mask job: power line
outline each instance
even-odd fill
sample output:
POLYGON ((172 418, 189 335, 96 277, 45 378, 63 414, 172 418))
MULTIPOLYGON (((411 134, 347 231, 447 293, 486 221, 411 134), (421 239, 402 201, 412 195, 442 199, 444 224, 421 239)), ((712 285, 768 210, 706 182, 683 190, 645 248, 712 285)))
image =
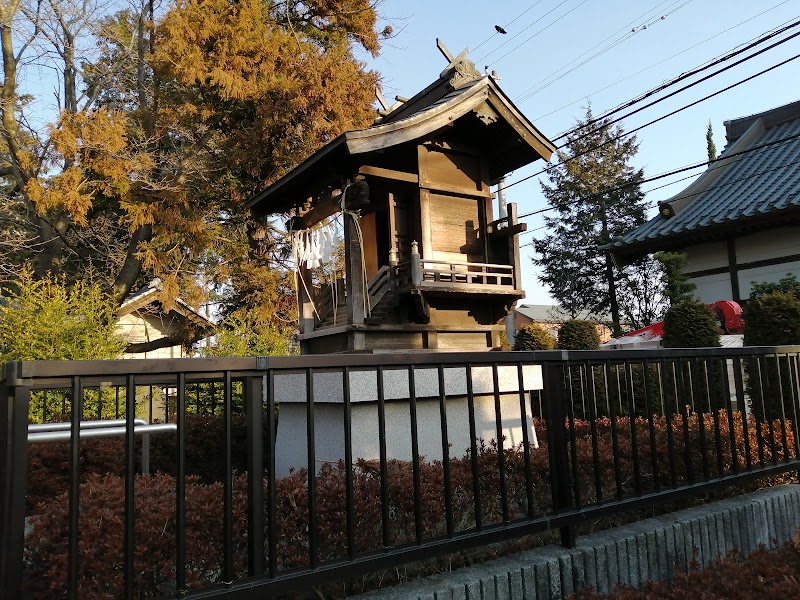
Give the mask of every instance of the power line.
MULTIPOLYGON (((750 50, 779 35, 800 26, 800 18, 791 24, 763 36, 758 40, 732 52, 710 63, 687 72, 611 110, 587 123, 583 127, 607 118, 613 114, 637 104, 654 95, 678 83, 750 50)), ((712 78, 783 44, 800 35, 800 31, 791 35, 751 54, 706 76, 626 114, 611 121, 598 128, 584 134, 580 139, 589 135, 605 127, 616 123, 712 78)), ((577 130, 573 129, 572 131, 559 135, 554 141, 562 139, 577 130)))
POLYGON ((517 33, 512 36, 507 40, 475 62, 479 64, 490 56, 521 35, 527 30, 566 3, 570 0, 562 0, 559 4, 528 25, 517 33))
POLYGON ((495 63, 499 62, 503 59, 511 54, 540 34, 547 30, 553 25, 561 20, 585 4, 589 0, 583 0, 583 1, 538 31, 521 43, 498 58, 493 61, 495 63))
MULTIPOLYGON (((736 24, 687 48, 638 71, 602 88, 564 105, 548 113, 536 117, 533 121, 539 121, 575 104, 591 96, 607 90, 613 87, 679 56, 696 48, 747 23, 791 1, 792 0, 784 0, 776 5, 736 24)), ((743 43, 742 45, 752 42, 760 36, 743 43)), ((786 21, 778 27, 782 26, 791 21, 786 21)), ((520 102, 528 101, 526 98, 520 102)))
MULTIPOLYGON (((624 132, 608 140, 597 146, 576 154, 563 161, 547 167, 531 175, 506 185, 506 189, 552 170, 597 149, 601 148, 622 138, 632 135, 638 131, 672 116, 711 98, 731 90, 758 77, 774 70, 800 57, 800 53, 781 62, 724 88, 679 108, 646 123, 629 131, 624 132)), ((787 42, 789 38, 779 43, 787 42)), ((575 139, 580 139, 589 133, 575 139)), ((608 124, 615 123, 618 119, 608 124)), ((790 37, 796 37, 799 33, 790 37)), ((558 148, 564 148, 565 144, 558 148)), ((593 131, 602 129, 601 127, 593 131)))
MULTIPOLYGON (((525 14, 531 10, 539 4, 543 0, 538 0, 529 7, 520 13, 513 19, 506 24, 502 29, 508 29, 511 24, 512 24, 525 14)), ((470 51, 474 52, 475 51, 486 43, 500 32, 496 31, 470 51)))
MULTIPOLYGON (((696 196, 700 194, 712 191, 764 175, 781 169, 800 164, 800 159, 782 164, 775 167, 747 175, 734 180, 714 185, 706 189, 676 197, 676 201, 696 196)), ((632 182, 604 190, 590 195, 583 199, 584 201, 589 199, 596 198, 630 187, 658 179, 687 170, 688 169, 679 169, 670 173, 645 179, 639 182, 632 182)), ((523 218, 566 207, 573 203, 566 203, 559 206, 550 206, 520 215, 518 218, 523 218)), ((800 134, 780 140, 783 143, 798 138, 800 134)), ((650 203, 650 206, 645 205, 632 212, 637 212, 641 209, 645 209, 654 207, 654 203, 650 203)), ((646 190, 646 194, 654 190, 646 190)))
MULTIPOLYGON (((664 15, 648 18, 645 22, 630 29, 631 26, 643 19, 669 1, 664 1, 632 20, 610 35, 564 65, 521 93, 514 101, 523 102, 573 71, 631 38, 659 20, 663 20, 668 15, 688 4, 692 0, 686 0, 676 9, 664 15), (591 52, 620 34, 625 33, 622 37, 614 41, 585 60, 562 74, 558 77, 554 77, 591 52)), ((670 7, 677 4, 682 0, 675 0, 670 7)))

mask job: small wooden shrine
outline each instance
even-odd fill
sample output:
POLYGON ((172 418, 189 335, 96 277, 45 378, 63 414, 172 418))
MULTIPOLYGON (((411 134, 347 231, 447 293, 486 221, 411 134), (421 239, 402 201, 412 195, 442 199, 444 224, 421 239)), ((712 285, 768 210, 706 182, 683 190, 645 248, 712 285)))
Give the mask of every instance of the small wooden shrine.
POLYGON ((294 231, 312 230, 343 212, 345 278, 338 282, 315 282, 312 269, 320 261, 298 261, 298 279, 301 351, 305 354, 399 350, 499 350, 506 316, 521 296, 518 234, 526 229, 517 219, 516 205, 509 204, 507 217, 493 218, 493 195, 489 188, 509 172, 541 158, 548 160, 555 148, 511 102, 492 76, 480 74, 464 52, 454 58, 442 44, 438 44, 449 63, 437 80, 410 99, 398 98, 395 106, 385 106, 372 126, 340 135, 249 201, 255 215, 288 214, 287 229, 294 231))

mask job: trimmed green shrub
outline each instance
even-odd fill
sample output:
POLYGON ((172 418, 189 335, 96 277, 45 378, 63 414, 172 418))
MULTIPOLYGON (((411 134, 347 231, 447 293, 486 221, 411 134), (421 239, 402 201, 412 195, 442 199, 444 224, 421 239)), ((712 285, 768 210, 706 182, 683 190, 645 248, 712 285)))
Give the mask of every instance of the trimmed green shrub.
POLYGON ((662 342, 663 347, 670 348, 687 348, 720 347, 720 329, 716 318, 709 308, 695 298, 674 303, 667 311, 664 320, 664 334, 662 342))
POLYGON ((787 345, 800 344, 800 299, 795 294, 786 292, 771 292, 750 300, 743 310, 743 317, 745 322, 744 341, 745 346, 780 345, 787 345))
POLYGON ((545 328, 537 324, 523 324, 520 329, 516 332, 513 350, 517 351, 524 350, 551 350, 555 348, 557 341, 545 328))
MULTIPOLYGON (((712 412, 722 407, 720 404, 725 395, 723 388, 723 362, 716 360, 678 360, 674 365, 677 380, 674 388, 665 390, 666 405, 678 408, 688 407, 692 410, 700 412, 712 412)), ((717 319, 710 309, 697 299, 693 298, 674 303, 665 314, 662 346, 668 348, 691 348, 720 347, 720 329, 717 319)))
MULTIPOLYGON (((777 291, 760 294, 750 300, 743 310, 743 316, 745 323, 744 346, 755 346, 795 345, 800 343, 800 298, 793 293, 777 291)), ((753 412, 761 419, 778 418, 784 410, 781 391, 792 389, 793 383, 790 371, 790 362, 787 357, 775 358, 764 358, 746 360, 748 376, 748 391, 753 412)))
POLYGON ((765 295, 777 292, 788 293, 800 298, 800 282, 794 274, 788 274, 776 282, 753 282, 751 286, 750 297, 750 301, 756 300, 765 295))
POLYGON ((599 349, 600 339, 596 324, 587 320, 572 319, 563 323, 559 331, 557 345, 558 349, 573 350, 595 350, 599 349))

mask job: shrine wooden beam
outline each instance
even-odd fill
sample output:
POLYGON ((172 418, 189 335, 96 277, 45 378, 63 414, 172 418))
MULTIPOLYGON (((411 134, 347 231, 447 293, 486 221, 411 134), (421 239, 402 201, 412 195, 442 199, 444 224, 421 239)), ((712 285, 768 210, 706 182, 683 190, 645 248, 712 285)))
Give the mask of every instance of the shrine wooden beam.
POLYGON ((420 178, 415 174, 402 171, 371 166, 361 166, 358 171, 359 174, 387 179, 412 183, 418 183, 420 178))
POLYGON ((490 224, 487 228, 487 236, 489 239, 506 237, 519 234, 527 231, 527 223, 518 223, 512 226, 497 228, 495 223, 490 224))

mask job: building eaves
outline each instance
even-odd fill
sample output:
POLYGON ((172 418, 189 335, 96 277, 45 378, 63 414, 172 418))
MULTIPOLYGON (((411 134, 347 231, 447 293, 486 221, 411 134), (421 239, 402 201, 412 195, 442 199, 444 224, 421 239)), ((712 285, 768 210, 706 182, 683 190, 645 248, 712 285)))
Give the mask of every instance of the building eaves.
POLYGON ((775 142, 771 145, 714 165, 683 191, 661 204, 661 210, 658 216, 602 248, 623 256, 633 256, 694 243, 703 240, 710 241, 717 235, 768 226, 780 221, 800 220, 800 117, 766 128, 757 114, 747 130, 719 158, 751 148, 775 142), (673 216, 664 216, 665 208, 675 208, 673 216))

